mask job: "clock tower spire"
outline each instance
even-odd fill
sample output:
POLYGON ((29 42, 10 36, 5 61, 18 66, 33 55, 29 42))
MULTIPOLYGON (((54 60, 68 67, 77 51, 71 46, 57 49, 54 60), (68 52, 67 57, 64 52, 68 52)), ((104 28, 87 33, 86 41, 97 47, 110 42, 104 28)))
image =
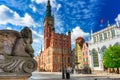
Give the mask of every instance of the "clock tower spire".
POLYGON ((44 20, 44 50, 48 48, 50 45, 52 33, 54 33, 54 16, 52 16, 51 11, 51 7, 50 0, 47 1, 46 10, 46 14, 44 20))

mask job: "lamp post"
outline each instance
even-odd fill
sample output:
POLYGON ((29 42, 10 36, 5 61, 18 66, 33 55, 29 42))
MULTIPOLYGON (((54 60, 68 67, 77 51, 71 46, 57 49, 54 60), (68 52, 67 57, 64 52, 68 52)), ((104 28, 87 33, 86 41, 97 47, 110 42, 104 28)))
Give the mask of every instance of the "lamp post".
MULTIPOLYGON (((63 56, 63 43, 65 42, 62 41, 62 79, 65 79, 64 69, 63 56)), ((62 33, 62 40, 65 40, 63 39, 64 37, 64 35, 62 33)))

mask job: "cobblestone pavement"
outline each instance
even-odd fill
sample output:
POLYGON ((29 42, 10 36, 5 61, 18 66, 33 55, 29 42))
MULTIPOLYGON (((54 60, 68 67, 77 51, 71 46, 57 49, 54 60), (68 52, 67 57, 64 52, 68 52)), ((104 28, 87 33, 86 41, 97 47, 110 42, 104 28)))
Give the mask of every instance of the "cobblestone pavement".
MULTIPOLYGON (((91 74, 71 74, 71 76, 70 80, 95 80, 95 79, 98 80, 120 80, 120 74, 109 74, 109 75, 105 73, 95 73, 91 74)), ((33 72, 32 75, 28 80, 68 80, 70 79, 60 79, 62 78, 62 74, 58 72, 33 72)))

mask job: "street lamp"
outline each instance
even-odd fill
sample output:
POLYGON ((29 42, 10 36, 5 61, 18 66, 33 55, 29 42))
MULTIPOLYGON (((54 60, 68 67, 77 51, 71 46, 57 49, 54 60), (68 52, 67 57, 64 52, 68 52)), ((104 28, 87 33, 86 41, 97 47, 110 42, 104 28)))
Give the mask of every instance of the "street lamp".
MULTIPOLYGON (((62 41, 62 79, 65 79, 64 69, 63 56, 63 45, 64 41, 62 41)), ((62 33, 62 40, 64 40, 63 37, 64 39, 64 35, 62 33)))

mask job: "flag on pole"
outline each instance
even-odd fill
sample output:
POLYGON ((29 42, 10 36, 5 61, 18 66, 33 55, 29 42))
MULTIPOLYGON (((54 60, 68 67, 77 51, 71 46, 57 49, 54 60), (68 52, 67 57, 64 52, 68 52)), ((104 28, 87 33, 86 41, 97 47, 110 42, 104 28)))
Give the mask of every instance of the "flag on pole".
POLYGON ((101 19, 100 23, 101 22, 103 25, 104 19, 101 19))
POLYGON ((104 19, 101 19, 100 21, 101 23, 100 22, 100 27, 103 27, 104 19))

